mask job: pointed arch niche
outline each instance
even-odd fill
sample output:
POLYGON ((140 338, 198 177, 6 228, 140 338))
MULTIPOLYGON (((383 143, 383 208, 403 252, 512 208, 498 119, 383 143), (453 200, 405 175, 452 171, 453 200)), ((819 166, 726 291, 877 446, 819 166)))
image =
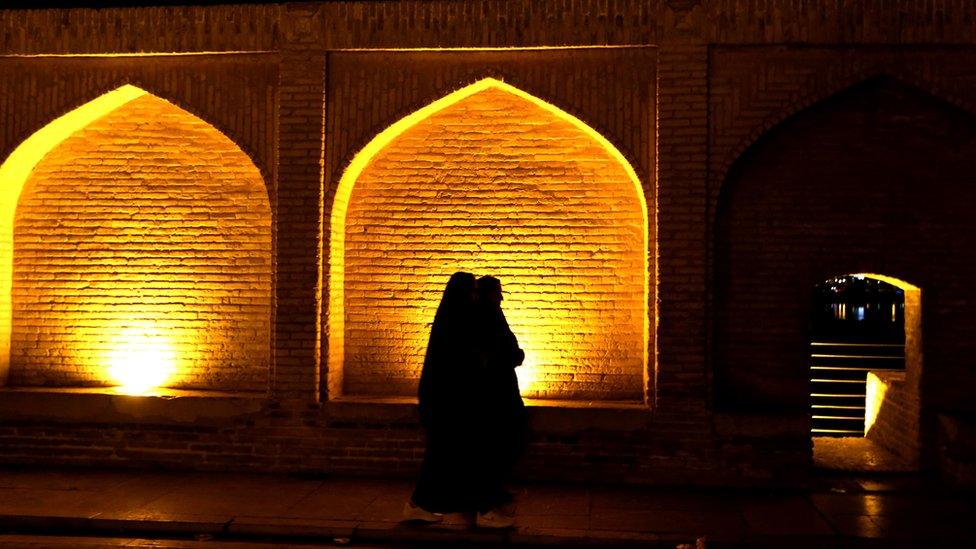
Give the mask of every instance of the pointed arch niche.
POLYGON ((4 368, 13 386, 121 386, 130 393, 161 387, 234 391, 266 390, 268 378, 271 293, 271 211, 263 176, 247 155, 213 126, 171 103, 132 85, 121 86, 54 120, 22 143, 0 167, 0 341, 4 368))
POLYGON ((499 277, 506 293, 503 309, 526 354, 525 364, 517 370, 524 396, 536 399, 642 401, 648 372, 648 215, 641 185, 632 167, 610 142, 581 121, 554 106, 490 77, 455 92, 402 119, 378 135, 354 158, 339 182, 331 215, 328 333, 328 392, 329 396, 414 397, 432 320, 447 278, 457 270, 499 277))

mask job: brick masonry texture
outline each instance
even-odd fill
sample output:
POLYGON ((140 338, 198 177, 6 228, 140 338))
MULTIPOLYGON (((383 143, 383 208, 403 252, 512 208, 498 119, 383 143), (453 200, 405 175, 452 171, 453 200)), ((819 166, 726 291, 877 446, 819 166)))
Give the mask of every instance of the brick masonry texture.
POLYGON ((971 17, 972 0, 945 0, 926 2, 910 0, 704 0, 691 9, 675 9, 663 1, 631 0, 492 0, 469 1, 442 0, 334 1, 272 4, 263 6, 165 7, 114 9, 37 10, 9 13, 2 19, 0 51, 8 54, 268 51, 287 49, 297 31, 313 37, 320 49, 455 47, 509 47, 629 45, 695 41, 718 44, 797 43, 822 44, 971 44, 976 33, 976 18, 971 17))
POLYGON ((295 24, 290 35, 290 48, 282 53, 278 102, 278 166, 280 173, 276 186, 280 192, 274 207, 276 216, 275 247, 275 278, 276 286, 273 340, 272 391, 274 398, 302 403, 319 400, 322 383, 320 369, 322 308, 320 303, 324 213, 323 202, 323 144, 325 101, 323 90, 325 75, 324 55, 311 48, 316 40, 308 11, 299 9, 287 15, 295 24))
MULTIPOLYGON (((0 69, 5 77, 0 80, 0 133, 3 137, 0 152, 4 158, 25 139, 52 120, 93 99, 124 84, 132 84, 169 101, 207 122, 229 138, 249 156, 269 182, 275 180, 276 150, 276 99, 279 64, 268 55, 242 54, 214 56, 165 56, 149 59, 142 57, 53 57, 31 58, 14 57, 0 58, 0 69)), ((273 202, 276 185, 268 183, 268 190, 273 202)))
POLYGON ((655 117, 654 92, 656 49, 651 47, 629 48, 509 52, 505 51, 437 52, 333 52, 328 55, 328 91, 326 149, 326 167, 331 191, 350 160, 378 133, 401 118, 454 91, 487 77, 498 79, 553 105, 581 120, 613 144, 631 164, 641 181, 651 210, 653 205, 653 185, 648 182, 654 170, 655 150, 653 121, 655 117))
POLYGON ((739 406, 795 407, 805 405, 806 365, 803 357, 812 285, 835 275, 859 272, 886 274, 922 287, 922 389, 943 407, 970 408, 966 358, 974 349, 965 334, 973 329, 964 297, 974 266, 969 253, 971 234, 968 207, 976 197, 966 182, 973 170, 974 116, 913 88, 884 77, 861 84, 805 111, 768 133, 734 166, 719 203, 716 224, 716 277, 718 298, 716 324, 716 370, 725 397, 739 406))
MULTIPOLYGON (((325 166, 327 177, 326 211, 331 213, 338 181, 349 162, 376 134, 403 117, 453 91, 487 77, 497 78, 569 113, 609 140, 626 158, 638 175, 648 212, 654 212, 654 186, 649 182, 654 163, 653 90, 655 48, 619 48, 606 50, 529 51, 517 54, 503 51, 459 52, 339 52, 328 55, 328 103, 326 107, 325 166), (552 71, 559 67, 558 77, 552 71)), ((646 390, 644 372, 637 372, 637 382, 626 391, 594 392, 592 383, 606 373, 593 372, 594 367, 605 367, 607 372, 620 366, 589 361, 572 384, 579 392, 587 383, 592 386, 576 396, 640 399, 646 390)), ((647 255, 649 260, 648 277, 653 289, 655 273, 654 216, 650 216, 647 255)), ((416 374, 402 378, 399 386, 388 385, 380 394, 411 394, 416 374)), ((551 373, 562 377, 563 389, 554 384, 547 395, 541 390, 535 396, 566 397, 570 373, 551 373)), ((330 365, 330 380, 340 378, 342 354, 332 353, 331 359, 341 363, 330 365)), ((449 273, 438 272, 441 282, 423 281, 428 292, 439 292, 449 273)), ((341 345, 343 334, 324 334, 324 345, 341 345)), ((650 295, 647 304, 649 319, 654 317, 656 304, 650 295)), ((323 277, 328 289, 331 260, 324 265, 323 277)), ((403 364, 398 368, 418 368, 416 359, 403 364)), ((376 383, 373 389, 346 387, 354 392, 377 391, 376 383)), ((507 304, 509 315, 522 313, 511 303, 507 304)), ((346 309, 345 314, 371 314, 366 308, 355 312, 346 309)), ((645 346, 654 350, 653 330, 645 346)), ((552 362, 550 349, 543 362, 552 362)), ((413 345, 423 345, 416 334, 413 345)), ((525 318, 527 322, 538 323, 540 319, 525 318)), ((632 351, 639 357, 643 349, 632 351)), ((327 226, 326 235, 334 229, 327 226)))
POLYGON ((267 387, 270 307, 271 215, 262 175, 239 148, 207 123, 159 98, 145 94, 78 131, 52 150, 34 169, 21 194, 14 226, 14 320, 12 340, 11 383, 21 385, 97 385, 109 383, 100 367, 115 347, 124 344, 125 330, 150 325, 166 335, 177 354, 176 377, 168 381, 175 387, 233 390, 263 390, 267 387))
POLYGON ((973 84, 976 8, 972 0, 705 0, 685 3, 636 0, 422 0, 357 2, 352 0, 246 6, 0 11, 0 159, 47 122, 124 83, 137 85, 209 123, 248 155, 266 180, 271 209, 271 286, 268 387, 262 412, 221 425, 109 424, 94 417, 84 424, 63 424, 26 415, 0 421, 0 459, 8 463, 56 463, 414 475, 423 441, 411 405, 344 402, 328 385, 328 322, 330 213, 338 179, 353 156, 379 132, 408 113, 483 77, 499 78, 574 115, 613 143, 636 169, 648 206, 650 354, 643 387, 646 406, 610 410, 532 407, 533 438, 519 474, 527 478, 613 482, 790 483, 804 476, 810 464, 803 341, 810 286, 841 271, 870 270, 903 278, 922 287, 921 366, 918 401, 921 446, 931 451, 938 415, 972 416, 971 337, 972 227, 961 210, 974 201, 965 180, 976 94, 973 84), (882 97, 878 113, 853 107, 858 92, 882 97), (883 74, 891 78, 863 87, 860 83, 883 74))
POLYGON ((110 53, 231 51, 266 51, 275 49, 281 5, 271 4, 262 6, 236 6, 231 9, 203 10, 189 6, 160 7, 123 10, 89 9, 23 11, 4 18, 0 24, 0 48, 6 53, 20 54, 57 53, 110 53))
POLYGON ((355 183, 345 219, 345 389, 346 394, 414 395, 431 323, 445 282, 452 272, 462 270, 502 279, 509 322, 528 355, 520 374, 535 378, 525 395, 552 398, 639 400, 642 396, 643 348, 645 222, 639 192, 625 170, 598 141, 543 108, 501 89, 489 89, 464 99, 418 123, 381 150, 355 183))
POLYGON ((913 390, 904 384, 904 375, 889 374, 878 374, 879 384, 887 387, 887 393, 883 405, 879 410, 874 424, 866 436, 909 463, 916 462, 918 458, 919 416, 919 402, 917 389, 913 390))

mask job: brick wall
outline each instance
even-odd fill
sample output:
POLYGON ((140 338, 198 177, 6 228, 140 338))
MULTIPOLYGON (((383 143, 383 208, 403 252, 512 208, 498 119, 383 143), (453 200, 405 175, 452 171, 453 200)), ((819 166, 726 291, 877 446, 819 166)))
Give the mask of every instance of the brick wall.
POLYGON ((873 394, 883 393, 883 401, 876 403, 876 416, 872 425, 866 427, 865 437, 876 442, 910 464, 918 467, 920 426, 919 417, 919 399, 917 387, 913 387, 906 379, 906 372, 870 372, 867 379, 867 389, 868 399, 873 394))
POLYGON ((668 405, 661 407, 661 413, 674 413, 676 421, 687 422, 685 428, 707 428, 708 420, 703 418, 709 396, 705 365, 706 291, 707 259, 705 252, 706 232, 700 216, 706 205, 703 189, 707 180, 708 89, 708 48, 698 44, 674 45, 660 54, 657 88, 658 111, 657 218, 658 270, 656 295, 658 304, 657 347, 659 367, 655 371, 658 398, 669 400, 668 405))
POLYGON ((274 198, 276 175, 276 109, 279 61, 271 54, 223 54, 219 55, 196 55, 128 56, 0 57, 0 71, 7 77, 0 80, 0 112, 4 113, 4 123, 0 125, 0 158, 5 158, 26 139, 56 118, 124 84, 134 85, 168 101, 204 120, 229 138, 249 156, 265 177, 270 197, 274 198))
MULTIPOLYGON (((323 298, 333 282, 327 252, 332 197, 344 166, 371 137, 407 113, 481 77, 494 76, 557 105, 608 137, 635 167, 648 200, 650 277, 647 394, 653 407, 618 410, 608 422, 587 423, 593 410, 559 409, 563 421, 554 427, 541 420, 553 409, 531 409, 537 430, 522 472, 535 478, 641 482, 733 482, 746 477, 779 480, 804 474, 810 452, 805 400, 804 311, 790 308, 808 299, 812 284, 841 272, 869 271, 899 276, 924 288, 924 371, 920 383, 923 431, 932 413, 968 413, 973 408, 969 337, 970 275, 969 230, 958 210, 973 202, 966 184, 947 184, 970 145, 920 131, 932 119, 911 107, 892 118, 905 122, 912 150, 890 154, 896 165, 877 170, 867 193, 877 197, 879 182, 915 173, 931 193, 896 192, 884 205, 889 218, 859 222, 880 227, 870 250, 888 250, 872 259, 840 240, 828 246, 817 224, 802 224, 788 195, 797 174, 828 174, 813 183, 838 187, 840 194, 865 186, 839 158, 853 150, 875 163, 887 158, 842 141, 848 132, 827 132, 807 142, 789 130, 802 147, 786 148, 757 164, 772 169, 757 178, 773 185, 741 191, 736 223, 714 215, 727 170, 752 143, 791 114, 871 75, 890 74, 971 111, 976 101, 973 67, 976 20, 971 0, 803 0, 613 1, 522 0, 365 2, 352 0, 250 6, 0 11, 0 158, 50 120, 120 84, 133 83, 180 105, 219 129, 250 155, 267 179, 274 225, 271 389, 263 412, 223 427, 180 427, 88 422, 81 424, 2 418, 0 456, 7 463, 29 462, 414 474, 422 441, 410 406, 402 406, 393 417, 368 406, 349 413, 325 389, 321 360, 331 339, 323 298), (733 370, 758 380, 768 374, 773 398, 755 403, 774 410, 751 417, 712 409, 710 388, 733 370), (790 289, 741 297, 735 317, 728 316, 729 284, 743 282, 750 267, 762 277, 768 265, 789 277, 790 289), (733 322, 744 332, 781 334, 790 350, 760 344, 733 361, 709 329, 717 319, 716 337, 733 322), (761 223, 797 220, 783 240, 767 240, 761 223), (731 240, 745 244, 731 263, 721 258, 731 240), (938 208, 948 213, 937 220, 925 217, 938 208)), ((843 123, 859 129, 864 117, 855 116, 843 123)), ((777 129, 760 141, 784 139, 777 129)))
MULTIPOLYGON (((0 59, 0 71, 7 77, 0 79, 0 113, 4 113, 0 131, 0 158, 4 158, 56 119, 126 84, 131 84, 170 101, 211 124, 246 152, 264 176, 271 203, 275 201, 276 179, 276 99, 279 63, 272 54, 234 54, 137 56, 67 56, 33 57, 11 56, 0 59)), ((10 294, 8 289, 0 298, 0 310, 5 311, 0 320, 0 380, 5 380, 9 364, 10 294)), ((0 230, 3 239, 11 243, 13 212, 23 181, 19 178, 15 181, 3 181, 3 215, 6 219, 0 230)), ((1 251, 0 280, 8 285, 12 274, 11 256, 12 245, 6 243, 1 251)))
POLYGON ((488 77, 501 81, 555 106, 577 118, 613 144, 634 168, 642 184, 649 211, 653 210, 654 188, 652 179, 655 166, 655 87, 657 49, 652 47, 588 48, 556 50, 421 51, 329 52, 327 56, 325 163, 327 190, 334 191, 343 172, 355 155, 378 134, 399 120, 457 90, 488 77))
POLYGON ((22 192, 15 219, 11 383, 18 385, 99 385, 112 382, 104 368, 109 356, 134 329, 164 332, 176 356, 176 376, 166 384, 177 387, 235 390, 264 390, 267 384, 269 345, 271 217, 265 185, 257 169, 240 149, 206 122, 155 96, 145 95, 126 104, 67 138, 35 167, 22 192))
POLYGON ((322 352, 321 295, 326 289, 321 273, 323 268, 324 180, 325 94, 326 79, 324 55, 314 47, 322 40, 317 31, 317 6, 310 4, 288 6, 285 16, 290 23, 285 27, 287 43, 281 54, 276 110, 278 167, 280 173, 275 185, 280 194, 273 205, 276 218, 275 245, 275 300, 271 397, 302 407, 318 401, 326 372, 322 372, 320 358, 322 352))
POLYGON ((541 107, 500 88, 489 88, 443 109, 416 124, 380 151, 355 183, 345 218, 345 392, 351 394, 414 395, 434 312, 448 276, 458 270, 499 277, 507 294, 504 305, 511 326, 528 355, 519 375, 530 380, 525 395, 548 398, 641 399, 644 366, 645 270, 644 258, 646 226, 638 188, 625 169, 596 139, 541 107))
POLYGON ((734 408, 802 409, 807 403, 805 347, 812 285, 835 275, 860 272, 887 274, 922 287, 923 395, 937 383, 942 388, 932 394, 932 406, 969 406, 947 382, 951 371, 958 385, 971 383, 971 375, 963 373, 965 358, 973 351, 965 333, 973 328, 972 316, 965 312, 966 281, 972 278, 976 265, 965 251, 973 245, 967 206, 976 197, 967 182, 972 172, 976 135, 973 117, 918 90, 889 79, 876 79, 855 87, 795 116, 766 135, 734 166, 723 188, 716 221, 716 376, 724 403, 734 408))
MULTIPOLYGON (((327 58, 327 82, 326 129, 324 138, 326 201, 325 234, 335 234, 336 229, 330 225, 347 192, 340 189, 340 179, 350 162, 375 136, 403 118, 453 92, 490 76, 561 109, 598 133, 615 147, 636 171, 648 212, 654 212, 655 192, 651 178, 654 167, 654 85, 656 49, 635 47, 631 48, 534 51, 459 51, 330 52, 327 58)), ((328 354, 329 383, 336 386, 329 394, 340 395, 345 329, 329 315, 344 310, 341 306, 323 306, 325 335, 323 340, 328 354)), ((654 287, 656 253, 652 227, 646 238, 649 286, 654 287)), ((336 258, 330 257, 323 270, 325 288, 340 283, 341 269, 335 268, 336 258)), ((386 392, 411 395, 413 381, 406 381, 399 387, 386 392)), ((656 301, 648 294, 646 304, 649 323, 655 316, 656 301)), ((646 345, 651 361, 654 356, 654 332, 651 328, 646 345)), ((443 280, 430 283, 438 294, 450 273, 439 273, 443 280)), ((653 366, 648 366, 641 374, 644 383, 652 379, 653 366)), ((648 226, 653 226, 656 217, 649 215, 648 226)), ((506 302, 510 316, 516 308, 506 302)), ((567 393, 554 393, 548 396, 566 397, 567 393)), ((626 398, 641 398, 640 391, 626 398)))
POLYGON ((240 5, 202 9, 198 6, 177 6, 122 9, 91 9, 8 11, 0 16, 0 50, 7 54, 82 53, 118 53, 210 51, 251 51, 274 50, 276 46, 281 4, 270 3, 266 5, 240 5))

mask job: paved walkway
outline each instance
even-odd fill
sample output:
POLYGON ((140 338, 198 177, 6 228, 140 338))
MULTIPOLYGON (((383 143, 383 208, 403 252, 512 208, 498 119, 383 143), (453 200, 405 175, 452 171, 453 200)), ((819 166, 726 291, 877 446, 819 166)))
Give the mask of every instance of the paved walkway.
POLYGON ((515 528, 499 531, 474 528, 467 517, 452 516, 441 526, 419 526, 399 523, 400 511, 413 486, 408 481, 337 478, 311 479, 284 476, 116 471, 0 469, 0 533, 82 535, 141 535, 192 539, 201 535, 215 540, 316 541, 358 544, 467 545, 562 545, 604 547, 671 547, 705 537, 708 547, 745 546, 792 547, 815 546, 906 546, 969 542, 969 522, 976 513, 976 498, 914 483, 841 480, 826 482, 823 489, 806 492, 787 492, 526 485, 516 488, 515 528))

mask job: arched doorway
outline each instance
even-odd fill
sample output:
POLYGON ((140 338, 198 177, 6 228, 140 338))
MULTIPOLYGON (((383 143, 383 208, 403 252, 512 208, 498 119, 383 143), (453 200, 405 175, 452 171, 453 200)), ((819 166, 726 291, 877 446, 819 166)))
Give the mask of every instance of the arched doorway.
POLYGON ((810 328, 810 372, 811 434, 813 438, 815 464, 827 468, 861 471, 909 471, 917 469, 919 464, 919 383, 922 368, 921 291, 916 286, 895 278, 872 274, 852 274, 831 278, 816 286, 813 293, 810 328))
POLYGON ((328 394, 333 398, 348 396, 410 397, 415 393, 430 324, 447 277, 459 270, 499 277, 507 292, 504 310, 528 357, 518 373, 525 396, 544 399, 642 400, 647 377, 648 305, 648 219, 642 189, 631 166, 607 140, 574 117, 522 91, 494 79, 485 79, 444 97, 383 131, 352 160, 336 191, 331 220, 328 331, 328 394))
POLYGON ((847 275, 830 278, 814 288, 811 321, 810 364, 812 432, 813 437, 859 437, 865 434, 865 398, 868 372, 905 372, 904 291, 881 280, 863 275, 847 275))
MULTIPOLYGON (((968 335, 976 326, 967 304, 974 300, 970 282, 976 275, 972 253, 976 232, 970 207, 976 200, 976 188, 968 183, 976 169, 976 121, 973 115, 910 85, 885 77, 862 82, 802 111, 761 136, 732 166, 718 198, 714 228, 715 290, 714 371, 716 402, 718 409, 790 417, 793 441, 809 441, 811 425, 809 324, 812 287, 839 275, 861 273, 885 280, 883 273, 925 289, 925 301, 918 293, 918 335, 924 315, 925 337, 918 347, 925 360, 924 376, 917 382, 920 467, 934 466, 939 415, 970 414, 974 407, 968 394, 976 381, 966 366, 975 347, 968 335)), ((905 292, 906 335, 910 294, 905 292)))
POLYGON ((263 177, 245 153, 214 127, 172 103, 127 84, 55 120, 26 141, 0 168, 0 183, 5 191, 3 235, 12 244, 13 254, 3 266, 9 285, 9 381, 17 386, 121 386, 132 393, 159 387, 218 390, 266 390, 268 378, 271 288, 271 213, 263 177))

